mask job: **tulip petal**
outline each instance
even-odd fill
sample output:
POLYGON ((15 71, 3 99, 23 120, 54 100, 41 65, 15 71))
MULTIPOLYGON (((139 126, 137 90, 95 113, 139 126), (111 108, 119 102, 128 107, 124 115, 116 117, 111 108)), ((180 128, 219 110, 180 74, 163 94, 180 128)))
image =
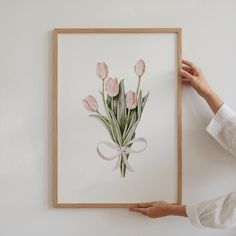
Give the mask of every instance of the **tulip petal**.
POLYGON ((96 99, 91 95, 88 96, 84 99, 82 101, 85 108, 89 111, 96 112, 98 108, 98 105, 96 99))
POLYGON ((128 109, 135 109, 137 106, 137 98, 136 93, 135 93, 130 90, 126 95, 126 104, 128 109))
POLYGON ((82 102, 86 110, 91 111, 92 111, 90 108, 90 107, 86 99, 83 99, 82 102))
POLYGON ((109 78, 108 79, 106 83, 106 86, 105 86, 107 94, 112 97, 118 96, 117 95, 119 92, 119 84, 117 79, 109 78))
POLYGON ((143 73, 144 75, 145 69, 145 62, 141 59, 135 64, 134 69, 136 74, 140 77, 142 77, 143 73))
POLYGON ((104 80, 105 79, 107 78, 108 74, 108 65, 107 67, 106 63, 102 62, 98 62, 97 65, 97 69, 96 67, 97 73, 97 74, 100 78, 104 80))

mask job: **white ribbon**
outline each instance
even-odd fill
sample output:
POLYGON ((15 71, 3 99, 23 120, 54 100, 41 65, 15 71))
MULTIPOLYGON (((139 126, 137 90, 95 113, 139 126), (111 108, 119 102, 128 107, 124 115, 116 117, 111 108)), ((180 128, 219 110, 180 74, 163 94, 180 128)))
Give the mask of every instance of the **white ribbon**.
POLYGON ((100 157, 104 160, 110 161, 111 160, 117 159, 117 161, 115 167, 112 169, 114 170, 118 168, 119 168, 121 160, 123 160, 128 170, 133 172, 134 170, 129 163, 126 157, 127 156, 122 154, 139 153, 140 153, 144 151, 147 147, 147 143, 146 139, 142 138, 137 138, 127 143, 127 146, 122 146, 121 146, 118 144, 106 141, 104 141, 100 142, 97 146, 97 152, 100 157), (99 147, 101 145, 105 145, 117 151, 117 154, 116 154, 112 156, 107 156, 102 153, 99 147), (144 143, 144 147, 140 149, 133 149, 130 147, 128 147, 128 145, 135 143, 144 143))

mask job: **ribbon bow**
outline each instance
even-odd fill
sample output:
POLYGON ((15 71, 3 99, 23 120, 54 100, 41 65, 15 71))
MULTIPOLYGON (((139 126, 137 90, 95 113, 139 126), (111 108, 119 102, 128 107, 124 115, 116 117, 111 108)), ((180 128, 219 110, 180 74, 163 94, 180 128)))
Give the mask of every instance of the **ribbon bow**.
POLYGON ((100 157, 104 160, 110 161, 111 160, 117 159, 117 161, 115 166, 113 169, 113 170, 117 169, 120 165, 121 160, 123 160, 128 170, 133 172, 134 170, 129 163, 127 158, 125 157, 127 156, 122 154, 137 153, 139 153, 144 151, 147 147, 147 143, 146 139, 142 138, 136 138, 138 139, 131 140, 131 141, 127 143, 127 146, 123 146, 122 146, 118 144, 106 141, 104 141, 100 142, 97 146, 97 152, 100 157), (99 145, 105 145, 117 151, 117 154, 116 154, 112 156, 107 156, 102 153, 99 147, 101 146, 99 145), (131 144, 135 143, 139 143, 144 143, 144 147, 140 149, 132 149, 131 147, 127 147, 131 144))

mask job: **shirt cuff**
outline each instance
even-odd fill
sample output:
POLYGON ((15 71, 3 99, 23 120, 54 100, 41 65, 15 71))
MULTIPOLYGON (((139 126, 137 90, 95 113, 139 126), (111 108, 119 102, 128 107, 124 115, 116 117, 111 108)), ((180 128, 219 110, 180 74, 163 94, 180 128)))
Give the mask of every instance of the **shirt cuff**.
POLYGON ((189 204, 191 205, 187 205, 186 208, 186 213, 192 225, 194 225, 196 227, 201 228, 199 227, 204 227, 201 223, 199 217, 198 209, 197 204, 189 204))
POLYGON ((229 107, 225 104, 223 104, 216 113, 215 115, 209 124, 206 129, 209 134, 216 138, 219 134, 227 121, 232 117, 236 115, 236 113, 229 107))

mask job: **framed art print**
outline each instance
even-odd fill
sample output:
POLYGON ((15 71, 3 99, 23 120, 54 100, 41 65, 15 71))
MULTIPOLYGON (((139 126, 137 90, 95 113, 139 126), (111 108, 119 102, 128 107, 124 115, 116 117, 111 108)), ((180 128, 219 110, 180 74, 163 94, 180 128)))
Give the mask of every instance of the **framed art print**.
POLYGON ((179 71, 181 67, 181 29, 177 28, 86 28, 81 29, 54 29, 54 207, 117 207, 124 208, 134 206, 138 203, 159 200, 181 203, 182 199, 182 123, 181 112, 182 86, 179 71))

